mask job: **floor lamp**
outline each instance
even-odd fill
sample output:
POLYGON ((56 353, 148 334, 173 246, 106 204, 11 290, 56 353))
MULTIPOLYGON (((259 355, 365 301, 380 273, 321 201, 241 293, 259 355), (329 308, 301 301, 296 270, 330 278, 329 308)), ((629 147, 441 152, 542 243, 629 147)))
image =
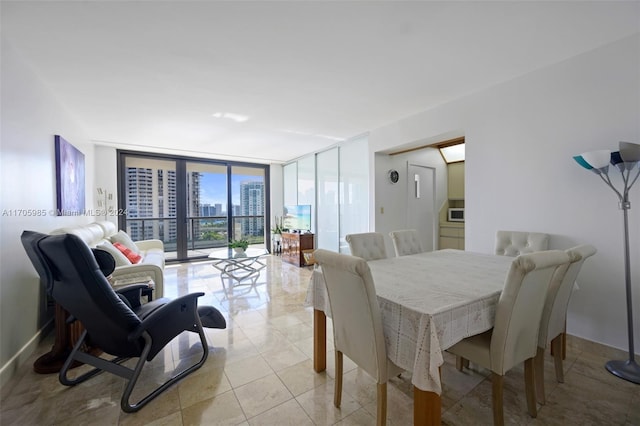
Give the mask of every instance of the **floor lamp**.
POLYGON ((613 374, 624 379, 640 385, 640 366, 635 362, 633 323, 629 242, 628 212, 630 208, 629 191, 640 175, 640 144, 625 142, 619 142, 619 151, 613 152, 606 150, 592 151, 573 157, 577 163, 583 167, 596 173, 617 195, 619 199, 619 208, 623 211, 624 227, 624 249, 626 294, 629 349, 629 359, 625 361, 621 360, 614 360, 606 362, 606 369, 613 374), (624 186, 621 191, 615 188, 610 179, 608 173, 609 165, 615 166, 621 174, 624 186))

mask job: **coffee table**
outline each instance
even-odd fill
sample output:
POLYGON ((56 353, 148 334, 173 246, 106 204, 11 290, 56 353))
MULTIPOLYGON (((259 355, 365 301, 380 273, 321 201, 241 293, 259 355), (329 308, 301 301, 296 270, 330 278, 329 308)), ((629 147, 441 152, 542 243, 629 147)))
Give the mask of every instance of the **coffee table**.
POLYGON ((239 286, 249 285, 254 288, 261 271, 267 266, 260 258, 268 254, 267 250, 256 248, 248 248, 242 253, 237 253, 232 249, 226 248, 213 251, 208 257, 213 260, 212 266, 219 271, 225 293, 229 290, 239 286), (225 277, 229 280, 229 289, 225 286, 225 277))

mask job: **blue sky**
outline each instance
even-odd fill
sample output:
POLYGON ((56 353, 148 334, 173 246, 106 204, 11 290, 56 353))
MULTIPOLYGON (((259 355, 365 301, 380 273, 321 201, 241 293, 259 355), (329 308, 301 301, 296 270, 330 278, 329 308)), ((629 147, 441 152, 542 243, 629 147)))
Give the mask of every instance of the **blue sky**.
MULTIPOLYGON (((201 201, 202 204, 222 204, 224 209, 226 210, 227 197, 226 188, 226 174, 202 173, 200 189, 201 201)), ((239 205, 240 201, 239 196, 239 186, 242 181, 264 181, 262 177, 255 176, 239 175, 232 174, 232 201, 234 205, 239 205)))

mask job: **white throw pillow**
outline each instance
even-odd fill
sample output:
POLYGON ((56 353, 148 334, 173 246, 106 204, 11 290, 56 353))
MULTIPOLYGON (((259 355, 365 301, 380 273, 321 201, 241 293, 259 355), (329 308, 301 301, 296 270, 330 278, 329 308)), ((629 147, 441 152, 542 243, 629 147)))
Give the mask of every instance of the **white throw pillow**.
POLYGON ((110 239, 111 243, 118 242, 128 248, 136 254, 140 254, 140 251, 135 243, 131 239, 126 232, 120 230, 119 232, 111 236, 110 239))
POLYGON ((116 267, 121 266, 131 265, 132 264, 122 252, 115 247, 109 242, 106 241, 96 246, 96 248, 106 251, 112 255, 116 263, 116 267))

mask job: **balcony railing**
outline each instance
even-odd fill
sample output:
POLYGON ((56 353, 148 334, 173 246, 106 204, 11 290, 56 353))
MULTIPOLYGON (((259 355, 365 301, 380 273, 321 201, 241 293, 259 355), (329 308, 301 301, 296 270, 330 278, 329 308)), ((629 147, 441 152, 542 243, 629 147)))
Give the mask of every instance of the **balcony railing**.
MULTIPOLYGON (((214 249, 227 246, 230 240, 245 238, 252 245, 265 244, 264 216, 252 215, 232 217, 232 235, 228 236, 228 216, 204 216, 187 218, 187 236, 188 257, 201 257, 205 256, 214 249)), ((165 258, 169 260, 177 258, 177 218, 126 218, 126 230, 133 240, 158 239, 163 240, 165 252, 165 258)))

